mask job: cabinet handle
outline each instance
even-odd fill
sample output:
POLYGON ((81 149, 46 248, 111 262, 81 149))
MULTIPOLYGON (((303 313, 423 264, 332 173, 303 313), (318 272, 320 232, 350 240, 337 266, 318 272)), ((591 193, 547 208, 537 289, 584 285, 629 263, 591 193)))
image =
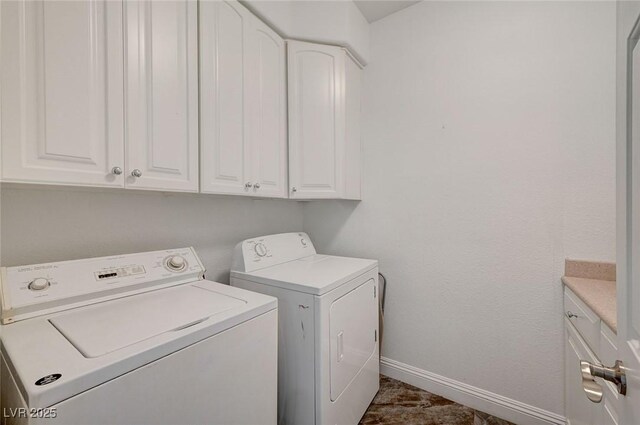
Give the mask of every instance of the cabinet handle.
POLYGON ((250 189, 252 187, 252 183, 250 182, 246 182, 245 185, 245 189, 250 189))
POLYGON ((112 168, 111 173, 115 175, 121 175, 123 172, 122 168, 116 166, 112 168))
POLYGON ((291 192, 295 192, 293 193, 297 192, 297 188, 296 187, 292 187, 291 190, 291 192))
POLYGON ((256 190, 260 188, 260 184, 259 183, 255 183, 253 186, 256 190))
POLYGON ((571 319, 572 318, 576 318, 580 317, 576 314, 568 310, 566 313, 567 318, 571 319))
POLYGON ((131 173, 132 176, 138 178, 142 176, 142 174, 141 170, 137 169, 134 169, 131 173))

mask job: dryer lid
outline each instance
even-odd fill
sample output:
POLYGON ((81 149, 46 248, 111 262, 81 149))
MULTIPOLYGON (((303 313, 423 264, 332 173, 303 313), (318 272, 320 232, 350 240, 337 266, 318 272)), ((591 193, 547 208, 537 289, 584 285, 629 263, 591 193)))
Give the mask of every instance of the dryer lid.
POLYGON ((106 303, 99 304, 57 316, 48 320, 84 357, 91 358, 99 357, 161 334, 181 330, 193 325, 204 322, 212 316, 245 305, 246 301, 216 292, 200 286, 188 285, 168 290, 162 290, 142 296, 125 298, 106 303))

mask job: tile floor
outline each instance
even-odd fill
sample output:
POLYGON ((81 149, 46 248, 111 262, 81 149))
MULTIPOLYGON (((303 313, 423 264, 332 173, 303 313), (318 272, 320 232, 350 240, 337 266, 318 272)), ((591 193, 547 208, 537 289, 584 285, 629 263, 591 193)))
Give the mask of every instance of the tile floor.
POLYGON ((385 376, 381 374, 380 389, 370 406, 361 420, 360 425, 389 425, 393 424, 422 425, 514 425, 509 422, 482 413, 444 398, 385 376))

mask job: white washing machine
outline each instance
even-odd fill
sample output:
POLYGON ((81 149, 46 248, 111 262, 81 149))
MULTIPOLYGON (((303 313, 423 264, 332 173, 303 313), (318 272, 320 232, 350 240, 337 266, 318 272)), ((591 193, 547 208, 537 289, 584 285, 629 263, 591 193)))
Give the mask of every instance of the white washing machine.
POLYGON ((317 254, 309 237, 303 233, 288 233, 255 238, 243 241, 235 248, 231 276, 231 285, 277 297, 279 314, 278 423, 283 424, 299 425, 310 424, 357 424, 366 410, 379 388, 378 309, 378 261, 317 254))
POLYGON ((277 302, 275 298, 204 280, 204 267, 192 248, 170 250, 18 267, 2 268, 0 291, 2 307, 1 419, 4 424, 275 424, 277 419, 277 302))

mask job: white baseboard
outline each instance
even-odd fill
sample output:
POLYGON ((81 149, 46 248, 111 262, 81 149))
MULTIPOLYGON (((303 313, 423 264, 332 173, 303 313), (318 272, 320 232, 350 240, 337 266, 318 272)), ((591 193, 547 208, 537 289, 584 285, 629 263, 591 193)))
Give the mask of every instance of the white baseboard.
POLYGON ((536 407, 439 375, 387 358, 381 357, 381 373, 385 375, 433 393, 472 408, 509 421, 519 425, 566 425, 566 419, 561 415, 536 407))

